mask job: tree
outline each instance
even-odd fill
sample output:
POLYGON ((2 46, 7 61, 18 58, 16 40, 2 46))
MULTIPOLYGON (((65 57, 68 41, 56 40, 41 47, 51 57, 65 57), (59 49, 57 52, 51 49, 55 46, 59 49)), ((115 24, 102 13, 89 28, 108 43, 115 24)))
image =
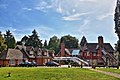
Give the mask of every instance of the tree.
POLYGON ((59 47, 60 42, 59 44, 60 40, 56 37, 58 36, 55 36, 51 37, 48 45, 48 49, 52 50, 56 50, 55 51, 57 54, 60 48, 59 47))
POLYGON ((26 41, 27 43, 28 37, 26 35, 20 40, 22 41, 17 41, 17 43, 15 44, 20 45, 25 45, 26 41))
POLYGON ((6 34, 4 36, 6 44, 7 44, 7 48, 15 48, 16 44, 16 41, 14 37, 10 31, 9 29, 7 32, 6 30, 6 34))
POLYGON ((5 44, 5 40, 2 35, 0 31, 0 52, 1 52, 7 48, 7 45, 5 44))
POLYGON ((35 29, 32 31, 32 35, 27 38, 28 37, 24 37, 25 43, 25 45, 29 46, 38 47, 40 47, 38 48, 42 47, 42 40, 40 40, 38 34, 35 29))
POLYGON ((67 35, 62 37, 61 38, 60 43, 62 43, 62 41, 65 45, 65 47, 69 49, 70 48, 78 48, 78 44, 79 40, 75 37, 69 36, 71 35, 67 35))
POLYGON ((26 42, 28 39, 29 38, 25 35, 21 40, 21 42, 26 42))
POLYGON ((47 48, 48 47, 47 42, 47 40, 45 40, 44 44, 44 48, 47 48))

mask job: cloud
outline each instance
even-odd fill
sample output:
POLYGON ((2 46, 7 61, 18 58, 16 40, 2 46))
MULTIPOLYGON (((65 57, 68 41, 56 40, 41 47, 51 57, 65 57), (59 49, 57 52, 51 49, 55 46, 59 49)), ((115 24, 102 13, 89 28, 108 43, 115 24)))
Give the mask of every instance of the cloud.
POLYGON ((25 10, 30 11, 33 9, 25 7, 21 9, 25 10))
POLYGON ((63 20, 73 21, 74 20, 80 20, 81 18, 79 17, 86 15, 90 13, 88 12, 84 13, 78 13, 65 17, 63 17, 63 20))
POLYGON ((6 26, 2 27, 1 25, 0 30, 1 31, 6 32, 8 30, 12 31, 10 32, 14 32, 18 29, 8 26, 6 26))
POLYGON ((58 11, 56 12, 63 13, 64 10, 62 8, 60 4, 56 10, 58 11))
MULTIPOLYGON (((40 39, 45 40, 50 38, 52 34, 53 35, 54 35, 56 30, 55 30, 52 28, 42 25, 37 25, 39 26, 34 27, 36 26, 31 27, 31 29, 35 29, 40 37, 40 39)), ((31 31, 32 33, 32 30, 31 31)))
POLYGON ((98 20, 102 20, 106 18, 109 18, 107 17, 114 15, 111 13, 108 13, 101 15, 97 17, 98 20))
POLYGON ((74 31, 76 32, 77 30, 77 32, 82 34, 86 34, 89 30, 88 23, 89 25, 90 21, 89 19, 85 19, 83 22, 83 24, 79 26, 79 28, 74 31))
POLYGON ((49 9, 53 8, 53 6, 47 2, 43 0, 38 0, 38 2, 33 8, 33 9, 38 10, 44 12, 48 11, 46 10, 49 9))
POLYGON ((110 5, 110 7, 105 11, 107 12, 103 12, 102 15, 98 15, 97 19, 99 20, 103 20, 103 19, 111 17, 109 16, 114 16, 116 3, 116 0, 112 3, 115 3, 110 5))

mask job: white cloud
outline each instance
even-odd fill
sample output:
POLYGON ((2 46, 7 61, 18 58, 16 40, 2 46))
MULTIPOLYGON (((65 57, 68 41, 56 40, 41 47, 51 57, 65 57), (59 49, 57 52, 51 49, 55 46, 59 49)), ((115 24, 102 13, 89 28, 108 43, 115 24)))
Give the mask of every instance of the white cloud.
POLYGON ((33 9, 25 7, 21 9, 25 10, 30 11, 33 9))
MULTIPOLYGON (((55 34, 55 30, 54 29, 43 25, 41 25, 34 27, 33 25, 32 29, 35 29, 38 33, 38 34, 40 37, 41 38, 44 40, 47 39, 49 39, 51 35, 55 34)), ((32 31, 32 30, 31 29, 31 31, 32 31)))
POLYGON ((80 20, 81 18, 80 17, 84 15, 91 14, 88 12, 84 13, 78 13, 65 17, 63 17, 63 20, 68 20, 69 21, 76 20, 80 20))
POLYGON ((60 4, 56 10, 58 11, 56 12, 63 13, 63 10, 60 4))
POLYGON ((46 10, 49 9, 53 8, 53 6, 52 5, 47 3, 46 1, 42 0, 41 0, 37 3, 38 4, 34 6, 33 9, 38 10, 44 12, 48 11, 46 10))
POLYGON ((90 20, 86 19, 85 19, 82 25, 80 25, 80 26, 77 30, 77 32, 84 34, 86 34, 86 31, 87 33, 89 28, 87 26, 90 22, 90 20))
POLYGON ((97 17, 98 20, 102 20, 113 15, 112 13, 107 13, 102 15, 101 15, 97 17))
POLYGON ((102 20, 106 18, 114 16, 115 11, 116 1, 113 1, 113 5, 112 3, 107 9, 106 12, 103 12, 102 15, 98 15, 97 19, 100 20, 102 20))
POLYGON ((16 32, 14 31, 18 30, 10 26, 3 26, 5 27, 0 27, 0 31, 7 32, 5 31, 10 30, 12 32, 16 32))

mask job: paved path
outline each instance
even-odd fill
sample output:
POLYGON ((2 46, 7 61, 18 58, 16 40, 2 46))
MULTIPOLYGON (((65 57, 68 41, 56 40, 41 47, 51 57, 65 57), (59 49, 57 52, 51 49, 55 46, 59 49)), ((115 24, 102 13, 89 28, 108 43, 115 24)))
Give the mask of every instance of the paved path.
POLYGON ((98 72, 109 75, 115 77, 120 78, 120 74, 109 72, 99 70, 95 69, 88 69, 90 70, 98 72))

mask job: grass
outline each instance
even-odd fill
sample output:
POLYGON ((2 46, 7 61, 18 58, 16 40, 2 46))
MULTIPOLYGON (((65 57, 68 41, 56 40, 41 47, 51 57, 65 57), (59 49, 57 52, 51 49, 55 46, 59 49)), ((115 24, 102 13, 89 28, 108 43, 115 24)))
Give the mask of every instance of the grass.
POLYGON ((110 76, 103 74, 88 70, 89 69, 73 68, 27 68, 11 67, 2 67, 4 68, 0 68, 0 80, 120 80, 120 79, 110 76), (11 72, 11 77, 8 77, 8 73, 11 72))
POLYGON ((120 69, 110 68, 98 68, 96 69, 101 70, 114 73, 120 74, 120 69))

